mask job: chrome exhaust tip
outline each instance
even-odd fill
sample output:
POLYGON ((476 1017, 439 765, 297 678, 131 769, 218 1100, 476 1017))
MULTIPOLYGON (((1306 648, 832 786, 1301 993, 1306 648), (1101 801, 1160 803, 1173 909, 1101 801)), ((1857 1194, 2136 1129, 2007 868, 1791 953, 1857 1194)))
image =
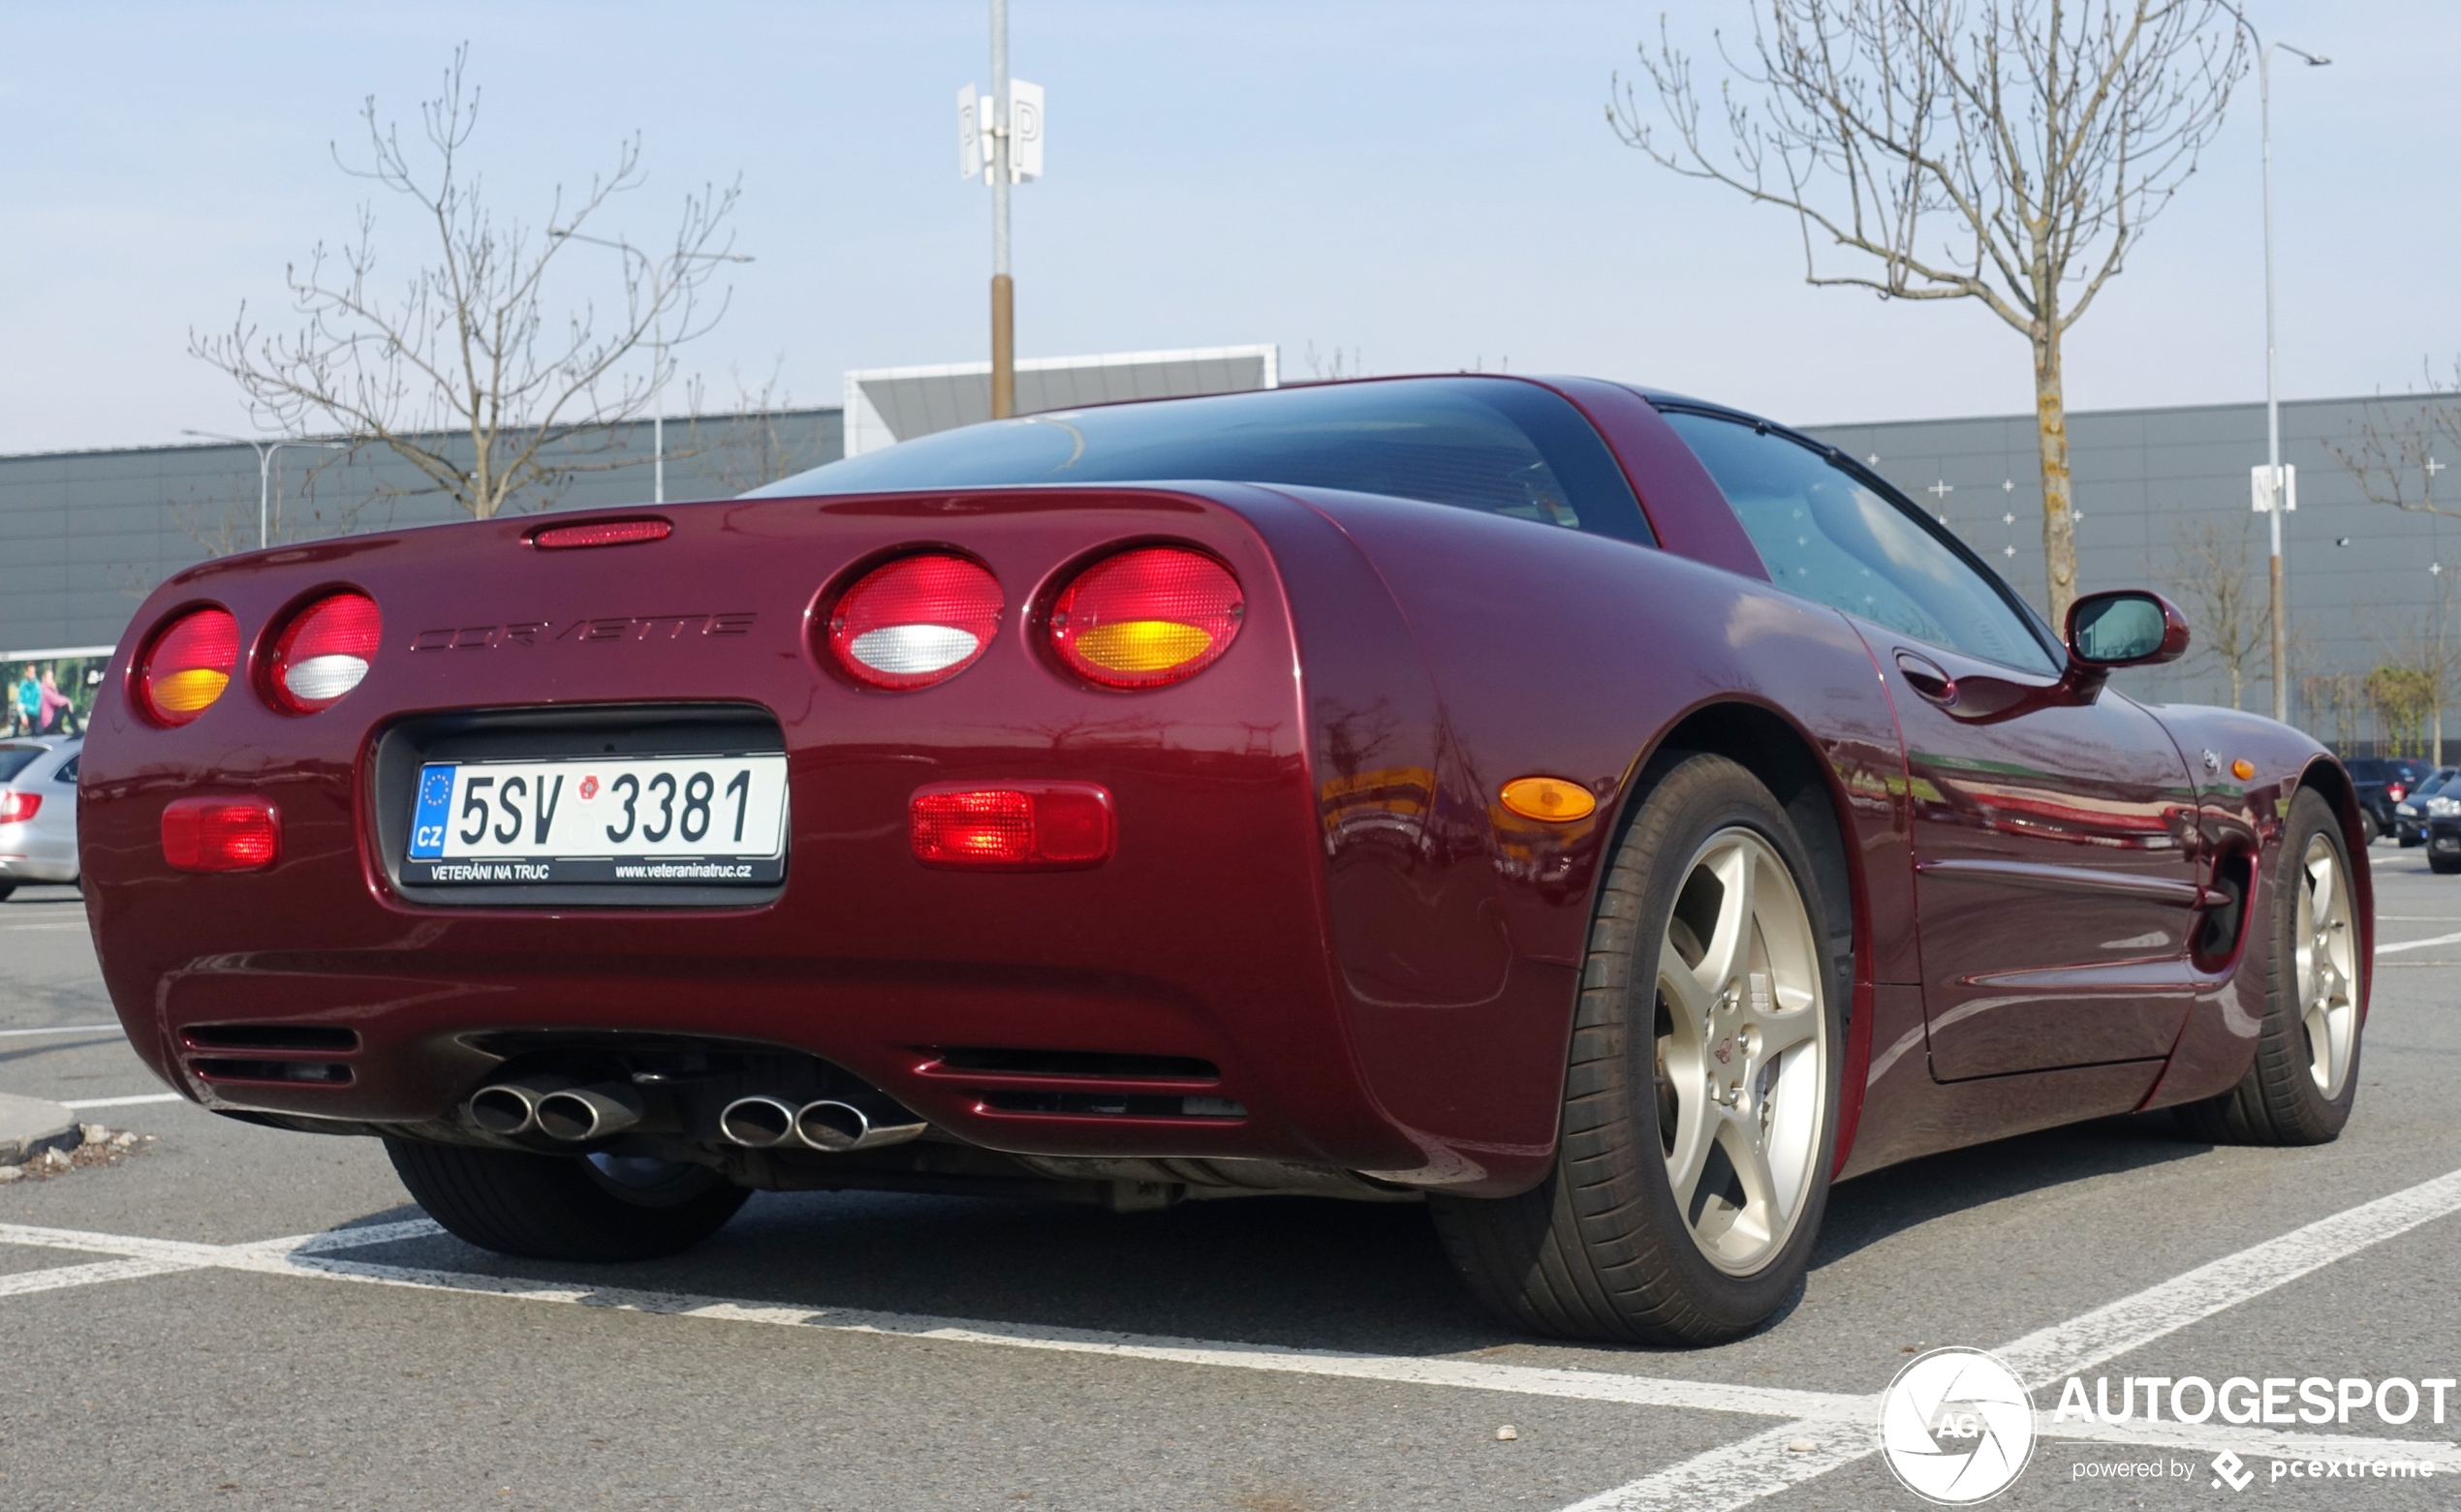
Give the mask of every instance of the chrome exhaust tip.
POLYGON ((798 1112, 794 1106, 777 1098, 764 1095, 752 1095, 739 1098, 728 1104, 719 1116, 720 1132, 732 1143, 748 1148, 771 1148, 794 1138, 798 1112))
POLYGON ((485 1132, 502 1137, 515 1136, 535 1130, 539 1100, 572 1084, 569 1078, 538 1077, 520 1081, 510 1081, 487 1085, 472 1095, 465 1106, 470 1121, 485 1132))
POLYGON ((901 1109, 878 1121, 854 1104, 832 1099, 820 1099, 805 1104, 796 1113, 793 1131, 806 1146, 826 1152, 842 1153, 902 1143, 919 1136, 928 1126, 901 1109))
POLYGON ((535 1099, 531 1115, 538 1131, 564 1142, 579 1142, 608 1137, 639 1124, 646 1110, 640 1095, 627 1083, 611 1082, 556 1090, 535 1099))

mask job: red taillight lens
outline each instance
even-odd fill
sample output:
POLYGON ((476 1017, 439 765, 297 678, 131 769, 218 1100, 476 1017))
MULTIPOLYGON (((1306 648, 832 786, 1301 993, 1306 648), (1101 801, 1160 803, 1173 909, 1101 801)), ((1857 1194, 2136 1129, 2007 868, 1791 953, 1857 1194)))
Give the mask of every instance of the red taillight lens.
POLYGON ((375 601, 361 594, 345 591, 317 601, 293 619, 278 637, 266 676, 273 703, 286 713, 306 714, 328 707, 357 687, 366 674, 381 638, 381 615, 375 601))
POLYGON ((41 794, 0 789, 0 823, 21 822, 33 818, 39 811, 43 800, 41 794))
POLYGON ((934 866, 1001 869, 1052 869, 1097 865, 1109 856, 1115 840, 1110 794, 1097 784, 1031 782, 1000 785, 935 784, 916 790, 910 802, 910 841, 916 859, 934 866))
POLYGON ((1215 558, 1182 547, 1148 547, 1127 551, 1099 562, 1079 574, 1054 601, 1047 624, 1052 648, 1068 667, 1096 685, 1117 689, 1152 688, 1187 679, 1221 658, 1237 634, 1244 616, 1244 596, 1234 575, 1215 558))
POLYGON ((2387 793, 2390 800, 2396 803, 2403 801, 2407 794, 2407 789, 2404 784, 2396 782, 2388 785, 2387 793))
POLYGON ((922 689, 953 676, 980 658, 996 634, 1005 601, 996 578, 982 566, 951 554, 926 554, 898 559, 867 572, 839 598, 827 623, 828 649, 846 673, 869 687, 895 690, 922 689))
POLYGON ((172 801, 163 811, 160 827, 165 858, 173 869, 195 872, 226 872, 259 870, 273 866, 279 855, 279 824, 277 809, 267 800, 252 798, 185 798, 172 801))
POLYGON ((670 521, 654 517, 638 517, 624 519, 553 526, 539 529, 530 538, 531 543, 539 549, 567 549, 648 542, 665 539, 672 532, 670 521))
POLYGON ((173 727, 190 723, 222 694, 237 663, 238 628, 234 616, 217 607, 191 609, 158 631, 140 660, 137 685, 143 711, 157 724, 173 727))

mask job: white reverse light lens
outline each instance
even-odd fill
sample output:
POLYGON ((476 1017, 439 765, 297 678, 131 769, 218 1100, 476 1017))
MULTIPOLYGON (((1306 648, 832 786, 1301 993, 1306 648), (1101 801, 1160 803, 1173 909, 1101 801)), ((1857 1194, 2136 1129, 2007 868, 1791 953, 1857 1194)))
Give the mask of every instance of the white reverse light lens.
POLYGON ((848 648, 859 662, 880 672, 900 675, 929 674, 958 664, 974 655, 981 641, 966 630, 932 624, 905 624, 872 630, 854 636, 848 648))
POLYGON ((340 697, 358 686, 369 670, 369 663, 362 658, 339 654, 327 654, 310 658, 285 669, 283 679, 288 689, 300 699, 312 702, 329 701, 340 697))

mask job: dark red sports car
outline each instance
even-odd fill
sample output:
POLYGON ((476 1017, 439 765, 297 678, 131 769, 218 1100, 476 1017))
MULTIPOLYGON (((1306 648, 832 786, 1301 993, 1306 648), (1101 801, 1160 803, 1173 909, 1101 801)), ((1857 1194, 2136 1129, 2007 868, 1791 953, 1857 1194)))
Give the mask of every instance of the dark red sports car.
POLYGON ((2153 594, 2088 595, 2055 633, 1968 549, 1849 456, 1749 415, 1599 381, 1441 376, 1103 407, 979 425, 831 464, 743 499, 356 537, 204 563, 153 594, 118 651, 83 758, 82 863, 105 972, 134 1045, 168 1081, 216 1112, 288 1129, 383 1137, 412 1194, 452 1233, 512 1254, 608 1260, 679 1250, 721 1226, 752 1188, 866 1188, 1074 1197, 1127 1208, 1262 1192, 1425 1201, 1470 1286, 1510 1318, 1561 1336, 1710 1342, 1754 1328, 1802 1281, 1830 1182, 1927 1153, 2091 1117, 2174 1106, 2210 1137, 2290 1145, 2333 1138, 2351 1110, 2372 941, 2360 812, 2342 767, 2295 730, 2218 708, 2145 708, 2104 686, 2109 669, 2177 657, 2188 628, 2153 594))

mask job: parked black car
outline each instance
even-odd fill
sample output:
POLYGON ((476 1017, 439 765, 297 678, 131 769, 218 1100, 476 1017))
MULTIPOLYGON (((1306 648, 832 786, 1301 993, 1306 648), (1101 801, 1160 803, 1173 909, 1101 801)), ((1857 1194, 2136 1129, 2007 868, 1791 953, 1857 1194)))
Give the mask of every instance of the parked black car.
POLYGON ((2395 807, 2436 770, 2426 759, 2411 757, 2359 757, 2347 760, 2345 766, 2352 780, 2357 800, 2370 822, 2370 840, 2393 832, 2396 822, 2395 807))
POLYGON ((2456 787, 2456 780, 2461 778, 2461 767, 2446 766, 2433 772, 2394 805, 2396 839, 2403 849, 2424 844, 2428 820, 2441 814, 2461 815, 2461 787, 2456 787))
POLYGON ((2435 817, 2429 819, 2426 829, 2427 860, 2432 871, 2441 874, 2461 874, 2461 814, 2435 817))

